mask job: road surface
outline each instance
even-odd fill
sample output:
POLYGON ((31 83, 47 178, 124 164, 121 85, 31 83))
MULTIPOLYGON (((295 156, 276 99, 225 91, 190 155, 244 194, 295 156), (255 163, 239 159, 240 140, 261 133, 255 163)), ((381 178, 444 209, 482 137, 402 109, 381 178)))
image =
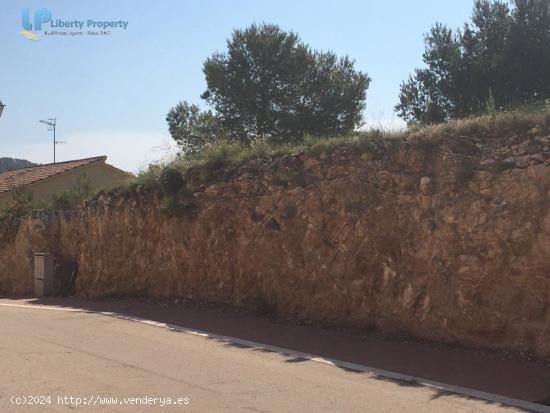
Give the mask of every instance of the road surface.
POLYGON ((370 374, 349 371, 327 364, 241 346, 210 338, 92 313, 9 307, 0 307, 0 373, 0 412, 171 412, 408 412, 515 412, 519 410, 486 401, 454 395, 434 388, 406 384, 374 377, 370 374), (40 405, 27 405, 30 400, 40 405))

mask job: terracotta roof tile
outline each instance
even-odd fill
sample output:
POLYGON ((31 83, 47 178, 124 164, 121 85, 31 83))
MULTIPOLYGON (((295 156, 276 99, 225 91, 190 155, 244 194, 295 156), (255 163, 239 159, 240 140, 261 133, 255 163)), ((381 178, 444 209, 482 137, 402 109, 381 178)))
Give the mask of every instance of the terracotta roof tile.
POLYGON ((41 165, 0 173, 0 193, 4 192, 48 178, 92 163, 106 160, 106 156, 101 156, 99 157, 95 157, 77 160, 41 165))

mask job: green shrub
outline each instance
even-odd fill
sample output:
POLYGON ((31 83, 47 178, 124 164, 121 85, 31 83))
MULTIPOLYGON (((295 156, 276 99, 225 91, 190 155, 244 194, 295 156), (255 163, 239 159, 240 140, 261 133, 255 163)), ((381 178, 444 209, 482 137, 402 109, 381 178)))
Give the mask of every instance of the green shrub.
POLYGON ((90 198, 94 193, 94 187, 86 174, 82 174, 77 180, 73 188, 69 190, 58 192, 52 196, 53 201, 52 205, 54 209, 73 209, 84 200, 90 198))
POLYGON ((327 139, 319 140, 314 143, 310 145, 309 142, 306 142, 306 147, 305 152, 309 155, 316 158, 321 156, 323 154, 328 154, 336 147, 345 142, 344 138, 335 138, 333 139, 327 139))
POLYGON ((211 145, 205 150, 203 158, 204 163, 209 170, 222 169, 237 164, 243 157, 244 149, 244 145, 237 143, 229 143, 225 141, 222 141, 211 145))
POLYGON ((53 195, 53 203, 52 205, 54 209, 72 209, 80 203, 81 199, 77 192, 72 190, 67 190, 69 191, 64 191, 57 193, 53 195))
POLYGON ((373 134, 365 133, 361 134, 356 138, 355 143, 358 149, 362 152, 367 152, 372 153, 377 152, 378 146, 377 142, 378 136, 378 132, 373 134))
POLYGON ((2 214, 5 216, 13 216, 18 217, 23 215, 29 212, 36 207, 33 197, 32 192, 26 188, 20 187, 12 190, 11 195, 11 200, 9 201, 7 206, 3 209, 2 214))
POLYGON ((161 214, 167 217, 175 217, 180 218, 184 216, 192 216, 197 212, 197 207, 191 200, 187 199, 181 200, 173 196, 168 196, 161 199, 160 210, 161 214))
POLYGON ((151 189, 156 187, 158 183, 160 175, 162 171, 162 167, 160 165, 152 164, 146 169, 140 170, 135 178, 131 178, 129 182, 131 187, 140 186, 146 189, 151 189))
POLYGON ((181 189, 184 185, 184 181, 181 173, 174 167, 170 166, 164 168, 160 174, 159 178, 159 182, 161 190, 164 195, 173 195, 181 189))
POLYGON ((184 215, 186 209, 185 204, 181 202, 172 196, 168 196, 163 198, 160 205, 160 213, 168 217, 180 217, 184 215))
POLYGON ((81 199, 87 198, 93 195, 94 191, 94 186, 86 174, 83 174, 79 176, 73 189, 76 193, 81 199))

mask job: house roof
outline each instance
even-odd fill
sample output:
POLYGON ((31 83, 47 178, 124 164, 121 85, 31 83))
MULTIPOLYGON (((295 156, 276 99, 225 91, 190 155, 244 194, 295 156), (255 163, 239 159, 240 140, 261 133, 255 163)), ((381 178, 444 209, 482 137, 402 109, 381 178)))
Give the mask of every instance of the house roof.
POLYGON ((101 156, 89 158, 49 164, 41 165, 0 173, 0 193, 6 192, 25 185, 31 184, 56 175, 97 162, 103 162, 106 160, 106 156, 101 156))

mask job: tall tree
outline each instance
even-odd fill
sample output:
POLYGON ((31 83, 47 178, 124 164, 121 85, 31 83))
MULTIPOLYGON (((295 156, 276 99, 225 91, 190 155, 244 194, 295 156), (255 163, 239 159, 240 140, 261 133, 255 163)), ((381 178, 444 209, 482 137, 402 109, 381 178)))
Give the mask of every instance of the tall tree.
POLYGON ((465 24, 463 30, 455 32, 438 22, 425 38, 426 47, 423 57, 426 68, 419 69, 402 84, 398 103, 396 107, 399 116, 408 121, 427 123, 441 122, 450 118, 462 117, 483 112, 490 97, 497 107, 508 108, 521 103, 539 101, 550 97, 550 6, 550 0, 515 0, 512 10, 504 1, 475 0, 471 21, 465 24))
POLYGON ((535 101, 550 97, 550 0, 515 0, 515 7, 513 11, 505 64, 508 68, 506 80, 509 86, 510 92, 513 96, 517 96, 523 101, 535 101))
POLYGON ((169 132, 180 148, 183 154, 190 156, 196 155, 202 152, 207 145, 214 142, 222 137, 223 131, 218 121, 214 116, 211 111, 201 111, 197 105, 190 105, 187 101, 182 101, 172 108, 167 115, 166 120, 169 126, 169 132))
POLYGON ((365 103, 366 93, 370 80, 368 75, 354 69, 354 62, 347 57, 339 58, 333 53, 312 51, 295 33, 282 31, 277 25, 262 24, 251 26, 244 30, 235 30, 227 43, 227 52, 215 54, 205 61, 203 70, 207 80, 207 89, 202 96, 213 108, 220 123, 233 139, 245 141, 261 136, 277 141, 284 141, 301 138, 305 132, 316 136, 342 134, 350 131, 360 124, 365 103))
POLYGON ((461 98, 455 85, 460 82, 461 74, 458 70, 460 66, 456 62, 460 60, 460 42, 449 28, 441 24, 437 23, 425 38, 426 48, 422 58, 428 67, 421 69, 416 69, 414 76, 410 76, 407 82, 403 83, 401 87, 400 102, 396 107, 400 116, 408 120, 414 119, 424 122, 436 122, 444 120, 448 115, 456 110, 456 101, 461 98))

